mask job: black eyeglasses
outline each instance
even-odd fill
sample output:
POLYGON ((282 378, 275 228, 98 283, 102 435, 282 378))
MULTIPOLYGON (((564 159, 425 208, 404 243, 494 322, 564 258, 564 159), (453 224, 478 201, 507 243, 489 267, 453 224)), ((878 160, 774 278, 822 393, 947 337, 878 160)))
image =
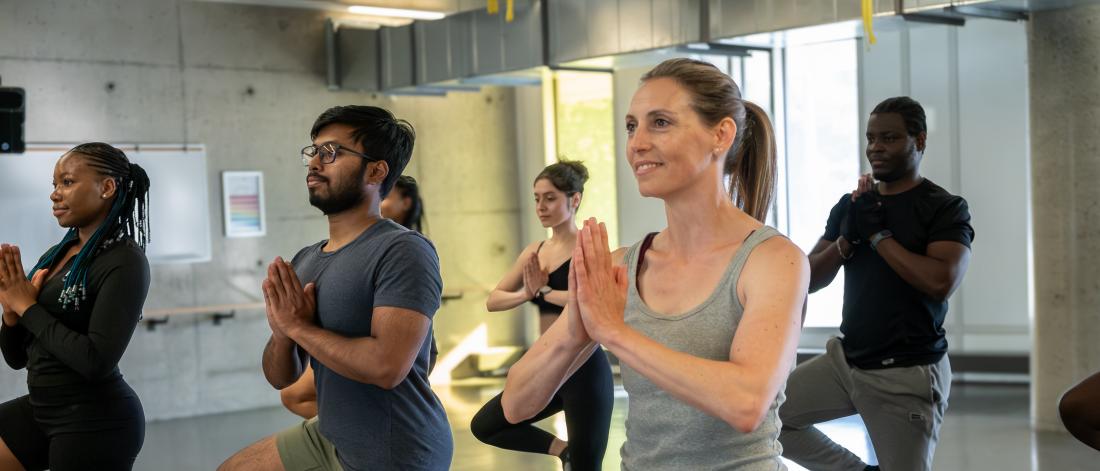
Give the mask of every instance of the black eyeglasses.
POLYGON ((319 146, 315 145, 311 145, 304 147, 301 151, 302 165, 308 167, 313 158, 319 156, 323 164, 330 164, 334 162, 338 153, 343 152, 347 152, 356 155, 365 159, 369 162, 373 162, 381 160, 355 151, 336 143, 326 143, 319 146))

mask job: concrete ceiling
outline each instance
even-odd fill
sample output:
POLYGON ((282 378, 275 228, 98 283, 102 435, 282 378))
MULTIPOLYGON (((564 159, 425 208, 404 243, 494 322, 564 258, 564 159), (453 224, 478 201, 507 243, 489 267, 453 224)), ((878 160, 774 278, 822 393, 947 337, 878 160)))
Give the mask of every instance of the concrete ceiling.
POLYGON ((315 10, 327 12, 332 19, 343 25, 366 28, 376 28, 382 26, 400 26, 412 23, 411 19, 356 14, 348 12, 348 7, 354 5, 441 12, 449 15, 478 8, 485 8, 487 4, 484 0, 293 0, 190 0, 196 2, 229 4, 263 8, 289 8, 315 10))
POLYGON ((339 9, 343 5, 358 5, 443 12, 450 14, 480 8, 485 8, 488 3, 484 0, 192 0, 219 3, 241 4, 282 8, 296 8, 327 9, 332 8, 339 9))

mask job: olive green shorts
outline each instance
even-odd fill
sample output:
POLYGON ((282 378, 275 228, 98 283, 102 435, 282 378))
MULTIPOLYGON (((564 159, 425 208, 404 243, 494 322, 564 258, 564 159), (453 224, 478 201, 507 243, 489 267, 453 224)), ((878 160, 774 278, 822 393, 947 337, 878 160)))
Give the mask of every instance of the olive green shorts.
POLYGON ((284 468, 288 471, 342 471, 334 445, 320 434, 318 418, 314 417, 299 424, 286 429, 276 434, 276 446, 284 468))

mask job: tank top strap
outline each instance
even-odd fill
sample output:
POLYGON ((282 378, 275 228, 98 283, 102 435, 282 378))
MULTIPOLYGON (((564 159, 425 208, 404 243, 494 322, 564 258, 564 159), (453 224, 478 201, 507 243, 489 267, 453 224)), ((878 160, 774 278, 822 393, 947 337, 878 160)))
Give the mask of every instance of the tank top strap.
POLYGON ((652 232, 647 234, 637 249, 637 261, 636 265, 633 269, 636 276, 644 262, 646 253, 652 245, 654 239, 658 232, 652 232))
POLYGON ((652 242, 652 236, 657 233, 648 234, 643 240, 637 242, 628 249, 624 255, 623 261, 627 271, 628 281, 628 299, 632 296, 637 296, 636 286, 637 280, 637 276, 641 266, 641 258, 644 258, 644 251, 648 249, 652 242))
POLYGON ((769 226, 762 226, 749 235, 738 250, 733 259, 729 268, 729 272, 734 283, 736 283, 750 255, 755 248, 773 237, 783 235, 779 231, 769 226))
MULTIPOLYGON (((736 283, 751 253, 756 247, 775 236, 783 236, 779 231, 769 226, 762 226, 749 235, 735 254, 723 278, 723 283, 732 281, 736 283)), ((650 233, 642 240, 630 247, 624 255, 624 263, 628 271, 629 288, 628 292, 636 295, 637 277, 645 257, 645 253, 650 247, 654 237, 658 233, 650 233)))

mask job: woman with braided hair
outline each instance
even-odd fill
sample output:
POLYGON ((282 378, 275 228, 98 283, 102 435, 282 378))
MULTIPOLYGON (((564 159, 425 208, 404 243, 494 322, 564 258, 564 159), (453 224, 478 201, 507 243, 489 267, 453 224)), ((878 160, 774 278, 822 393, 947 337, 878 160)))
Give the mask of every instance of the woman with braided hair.
POLYGON ((27 275, 24 271, 18 246, 0 244, 0 301, 4 318, 0 331, 0 349, 7 364, 14 369, 27 368, 28 395, 0 404, 0 470, 130 470, 144 441, 144 414, 138 396, 123 379, 118 364, 139 321, 150 283, 149 267, 144 251, 149 236, 147 210, 149 179, 143 168, 130 162, 122 151, 103 143, 87 143, 76 146, 58 160, 53 174, 52 210, 60 226, 70 229, 60 243, 48 250, 27 275))

